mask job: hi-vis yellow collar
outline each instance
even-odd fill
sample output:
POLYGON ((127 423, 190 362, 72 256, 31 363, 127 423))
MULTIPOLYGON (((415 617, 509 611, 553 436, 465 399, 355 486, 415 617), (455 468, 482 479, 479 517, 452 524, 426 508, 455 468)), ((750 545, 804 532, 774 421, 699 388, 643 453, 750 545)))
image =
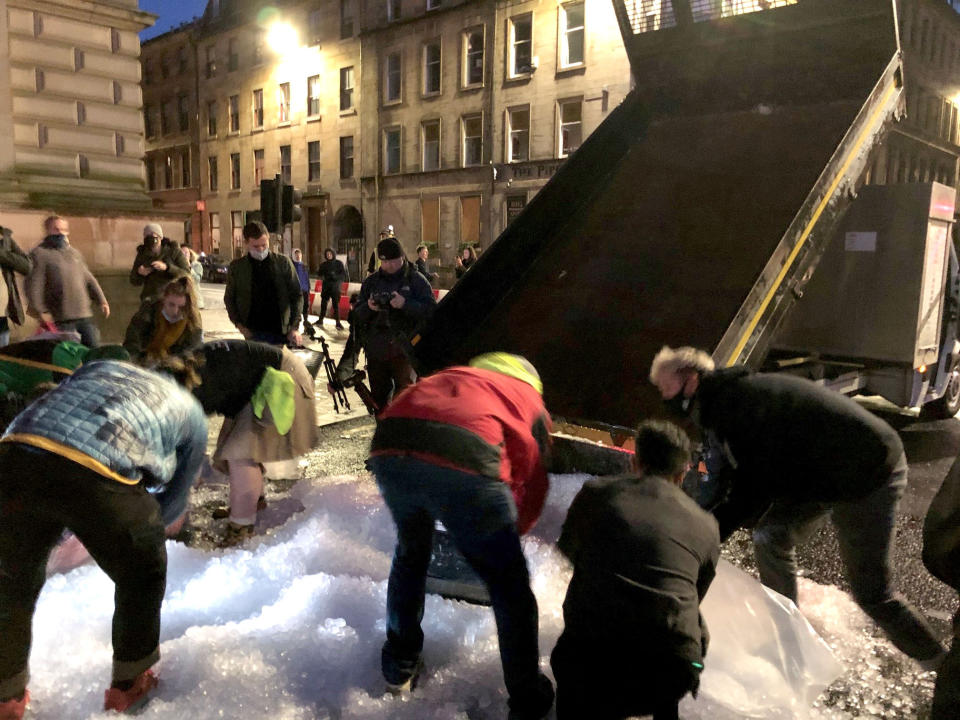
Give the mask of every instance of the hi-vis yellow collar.
POLYGON ((477 356, 470 360, 469 366, 490 370, 513 377, 527 383, 536 389, 539 394, 543 395, 543 385, 538 373, 534 366, 524 357, 504 352, 491 352, 477 356))

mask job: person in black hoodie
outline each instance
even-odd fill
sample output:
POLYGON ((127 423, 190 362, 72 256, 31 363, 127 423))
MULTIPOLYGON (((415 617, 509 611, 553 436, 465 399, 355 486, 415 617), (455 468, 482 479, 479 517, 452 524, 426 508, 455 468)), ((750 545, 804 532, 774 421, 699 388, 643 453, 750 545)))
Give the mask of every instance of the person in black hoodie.
POLYGON ((614 720, 653 712, 654 720, 677 720, 677 702, 690 691, 696 693, 708 643, 708 632, 698 607, 713 579, 719 557, 719 535, 716 521, 679 488, 691 461, 690 444, 683 430, 670 423, 649 420, 638 427, 634 474, 586 481, 571 505, 559 541, 559 550, 573 562, 574 570, 563 606, 565 627, 552 654, 551 663, 557 683, 557 720, 587 718, 614 720))
POLYGON ((896 646, 928 670, 937 668, 945 653, 924 619, 896 590, 890 574, 897 507, 907 483, 907 463, 902 444, 894 429, 849 398, 799 377, 775 374, 756 374, 741 366, 715 370, 711 356, 695 348, 663 348, 653 360, 649 377, 669 406, 692 417, 703 432, 708 471, 723 491, 713 511, 724 541, 739 527, 751 527, 761 582, 797 602, 795 546, 810 537, 828 513, 836 527, 840 552, 853 597, 896 646))
POLYGON ((343 326, 340 317, 340 301, 342 284, 346 281, 347 276, 345 268, 342 262, 337 258, 333 248, 327 248, 324 252, 324 261, 319 267, 319 274, 322 280, 321 294, 320 319, 321 326, 326 315, 327 303, 331 302, 337 330, 342 330, 343 326))

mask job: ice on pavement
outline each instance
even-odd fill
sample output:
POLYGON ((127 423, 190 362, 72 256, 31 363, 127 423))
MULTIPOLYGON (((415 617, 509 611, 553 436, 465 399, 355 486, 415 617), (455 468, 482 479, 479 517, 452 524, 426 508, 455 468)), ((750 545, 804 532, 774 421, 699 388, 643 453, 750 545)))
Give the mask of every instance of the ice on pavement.
MULTIPOLYGON (((372 483, 343 478, 342 482, 300 483, 293 489, 305 510, 245 549, 206 552, 170 542, 168 579, 163 618, 159 689, 140 717, 158 718, 307 720, 385 718, 400 720, 488 720, 504 718, 507 710, 491 609, 428 596, 424 619, 426 672, 416 693, 399 699, 384 694, 378 656, 384 636, 385 591, 394 540, 393 524, 372 483)), ((66 720, 109 717, 100 710, 110 673, 110 627, 114 586, 96 566, 91 565, 48 579, 36 610, 31 667, 32 719, 66 720)), ((570 570, 553 545, 567 507, 586 476, 552 476, 552 489, 540 524, 523 542, 540 608, 540 635, 544 669, 562 625, 561 605, 570 570)), ((694 719, 775 718, 798 716, 759 689, 740 682, 751 677, 769 685, 771 667, 755 659, 728 673, 719 668, 721 620, 708 618, 715 641, 698 701, 685 700, 682 717, 694 719)), ((829 640, 843 664, 859 664, 869 673, 870 646, 887 644, 868 635, 866 618, 840 590, 801 580, 801 601, 805 614, 829 640)), ((851 715, 821 708, 812 710, 810 718, 847 718, 851 715)))

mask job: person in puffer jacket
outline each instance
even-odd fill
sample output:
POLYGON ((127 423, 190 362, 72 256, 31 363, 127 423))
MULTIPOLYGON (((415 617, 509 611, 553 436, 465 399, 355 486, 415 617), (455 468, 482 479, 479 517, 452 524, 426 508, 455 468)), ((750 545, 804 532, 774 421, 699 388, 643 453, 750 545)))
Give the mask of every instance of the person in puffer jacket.
POLYGON ((150 669, 159 659, 160 610, 165 588, 166 570, 164 527, 184 512, 188 491, 200 468, 207 442, 207 424, 200 402, 169 378, 122 362, 100 361, 86 364, 15 417, 0 441, 0 711, 0 717, 21 718, 27 703, 28 662, 34 606, 44 583, 46 559, 65 528, 76 534, 115 585, 112 683, 105 696, 105 709, 123 711, 144 700, 157 681, 150 669))
POLYGON ((542 383, 534 367, 522 357, 497 351, 473 358, 469 367, 449 367, 400 392, 380 415, 367 462, 396 524, 398 537, 387 589, 387 639, 382 651, 382 671, 390 692, 398 693, 412 689, 422 668, 421 653, 424 639, 420 624, 424 608, 425 580, 430 558, 435 521, 441 520, 454 544, 488 588, 496 620, 500 652, 512 720, 536 719, 545 716, 553 703, 553 686, 539 668, 537 602, 530 588, 528 571, 519 538, 535 524, 543 507, 548 488, 545 456, 549 446, 550 421, 542 401, 542 383))

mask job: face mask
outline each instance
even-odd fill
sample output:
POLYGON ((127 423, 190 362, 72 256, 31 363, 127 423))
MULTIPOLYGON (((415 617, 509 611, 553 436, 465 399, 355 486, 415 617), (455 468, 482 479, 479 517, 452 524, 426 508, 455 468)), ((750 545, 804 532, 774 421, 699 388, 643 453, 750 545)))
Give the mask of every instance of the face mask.
POLYGON ((253 259, 262 261, 268 257, 269 253, 269 249, 265 249, 261 251, 258 251, 251 248, 248 251, 248 253, 253 259))
POLYGON ((178 323, 181 319, 181 315, 182 314, 178 313, 172 316, 167 313, 165 309, 161 308, 161 313, 166 320, 171 323, 178 323))
POLYGON ((693 397, 685 397, 681 389, 674 397, 664 400, 664 406, 673 414, 680 417, 685 417, 689 416, 693 405, 693 397))
POLYGON ((62 234, 54 234, 47 237, 55 247, 61 248, 65 246, 67 242, 66 236, 62 234))

